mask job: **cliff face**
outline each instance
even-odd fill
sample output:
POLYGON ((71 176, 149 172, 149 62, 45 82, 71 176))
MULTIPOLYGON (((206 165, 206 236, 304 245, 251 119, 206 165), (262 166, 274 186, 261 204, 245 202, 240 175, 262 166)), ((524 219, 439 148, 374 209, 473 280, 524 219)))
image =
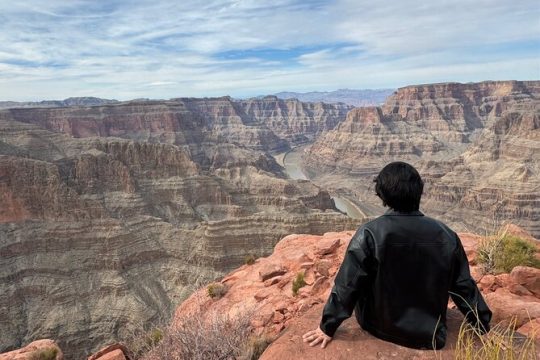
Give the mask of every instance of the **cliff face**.
POLYGON ((182 98, 165 101, 135 101, 104 106, 43 108, 17 108, 0 111, 0 119, 4 119, 35 124, 52 131, 68 134, 74 137, 111 136, 179 145, 200 144, 205 141, 223 143, 231 143, 258 149, 273 150, 286 148, 291 143, 307 141, 322 131, 331 129, 345 118, 347 111, 352 107, 342 104, 304 103, 294 100, 280 100, 275 97, 268 97, 258 100, 235 101, 228 97, 210 99, 182 98))
POLYGON ((287 180, 272 156, 257 149, 274 149, 287 146, 289 140, 280 138, 265 123, 265 119, 247 116, 240 106, 227 98, 163 102, 127 103, 103 106, 36 109, 13 109, 0 111, 0 266, 0 352, 43 337, 56 338, 68 358, 81 358, 113 339, 123 339, 134 327, 166 317, 198 284, 211 280, 241 264, 249 253, 258 256, 268 254, 281 236, 292 232, 321 233, 335 228, 348 229, 357 224, 336 211, 328 193, 310 183, 287 180))
POLYGON ((506 220, 519 224, 535 235, 540 234, 540 81, 506 81, 463 84, 455 83, 411 86, 400 89, 379 108, 352 109, 343 123, 319 137, 304 158, 308 172, 333 188, 342 187, 365 202, 380 203, 373 195, 372 179, 386 163, 398 160, 410 162, 417 167, 426 180, 425 193, 421 207, 432 215, 441 217, 460 229, 490 230, 499 223, 506 220))

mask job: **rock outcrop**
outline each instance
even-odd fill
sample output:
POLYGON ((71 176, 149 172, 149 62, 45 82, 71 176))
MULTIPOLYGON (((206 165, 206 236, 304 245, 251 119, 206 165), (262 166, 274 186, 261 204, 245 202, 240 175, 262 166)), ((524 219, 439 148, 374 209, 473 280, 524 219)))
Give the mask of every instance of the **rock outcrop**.
MULTIPOLYGON (((348 359, 354 354, 362 354, 365 359, 397 358, 434 359, 453 359, 457 335, 463 317, 451 302, 448 315, 449 333, 446 349, 435 354, 432 350, 413 350, 376 339, 361 329, 353 318, 349 320, 338 330, 335 339, 327 350, 314 349, 302 343, 301 334, 318 326, 323 305, 326 301, 333 284, 333 279, 339 267, 353 232, 327 233, 322 236, 304 235, 291 235, 284 238, 277 244, 271 257, 258 259, 253 265, 245 265, 225 276, 220 282, 228 289, 223 298, 213 299, 209 297, 206 288, 198 290, 177 308, 172 326, 178 326, 190 319, 191 314, 228 314, 231 318, 247 312, 252 315, 251 324, 257 333, 276 338, 260 359, 348 359), (297 273, 304 273, 305 284, 295 297, 292 288, 297 273)), ((525 332, 540 334, 539 320, 540 316, 540 296, 535 295, 539 270, 526 267, 515 267, 511 274, 483 275, 476 261, 476 253, 481 237, 473 234, 459 233, 471 265, 471 272, 478 283, 494 315, 492 325, 499 323, 506 324, 515 317, 517 326, 525 332)))
POLYGON ((126 348, 126 346, 122 344, 116 343, 117 344, 112 344, 105 347, 101 349, 97 352, 88 357, 87 360, 133 360, 128 354, 131 352, 126 348))
POLYGON ((418 168, 426 182, 422 206, 428 213, 442 218, 458 229, 482 232, 491 231, 502 222, 507 221, 518 224, 537 237, 540 233, 540 81, 500 81, 462 84, 452 83, 402 87, 380 107, 354 109, 349 112, 346 120, 333 129, 322 134, 304 155, 304 167, 312 179, 335 191, 340 191, 361 202, 378 205, 380 201, 374 195, 372 179, 386 163, 398 160, 410 162, 418 168))
POLYGON ((64 358, 62 351, 55 341, 48 339, 43 339, 41 340, 37 340, 27 345, 22 348, 1 354, 0 355, 0 360, 31 360, 42 359, 59 360, 63 360, 64 358))
MULTIPOLYGON (((168 317, 176 306, 199 284, 209 281, 240 265, 248 255, 267 255, 282 236, 293 232, 321 233, 334 229, 349 229, 358 223, 337 212, 327 192, 311 183, 287 179, 273 157, 263 151, 289 146, 289 140, 276 135, 264 117, 248 116, 241 106, 228 98, 213 99, 133 102, 89 107, 81 106, 38 109, 12 109, 0 111, 0 200, 0 351, 7 351, 38 338, 56 338, 68 358, 81 358, 95 351, 104 344, 127 336, 134 327, 168 317)), ((311 113, 298 120, 298 127, 290 125, 291 138, 304 129, 300 124, 319 115, 310 125, 313 132, 319 131, 314 122, 324 129, 339 121, 331 107, 308 105, 311 113)), ((303 108, 300 104, 296 110, 282 111, 282 120, 294 125, 294 116, 303 108)), ((275 102, 265 107, 280 106, 285 102, 275 102)), ((259 110, 251 104, 254 115, 259 110)), ((284 138, 288 130, 281 128, 284 138)))

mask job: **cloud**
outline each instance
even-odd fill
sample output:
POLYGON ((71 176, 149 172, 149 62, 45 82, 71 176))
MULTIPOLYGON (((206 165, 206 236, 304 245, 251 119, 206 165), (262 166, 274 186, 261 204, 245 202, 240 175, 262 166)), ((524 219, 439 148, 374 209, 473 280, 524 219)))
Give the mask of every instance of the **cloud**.
POLYGON ((16 2, 0 2, 0 100, 32 100, 90 95, 122 99, 138 97, 163 98, 182 96, 216 96, 220 95, 247 96, 286 90, 296 91, 329 90, 337 88, 396 87, 420 82, 451 81, 476 81, 486 79, 540 79, 540 9, 536 1, 476 0, 435 1, 420 3, 411 0, 393 1, 338 0, 330 1, 277 0, 273 1, 239 0, 178 1, 116 0, 104 1, 82 0, 27 0, 16 2))

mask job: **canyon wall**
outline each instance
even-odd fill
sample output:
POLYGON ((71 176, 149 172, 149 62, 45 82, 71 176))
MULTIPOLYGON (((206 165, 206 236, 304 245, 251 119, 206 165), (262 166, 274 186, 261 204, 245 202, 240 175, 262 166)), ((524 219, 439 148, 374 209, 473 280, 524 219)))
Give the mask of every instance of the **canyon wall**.
POLYGON ((402 87, 380 107, 362 108, 350 110, 346 120, 333 129, 322 134, 304 156, 306 170, 313 177, 330 188, 339 189, 367 203, 381 203, 374 195, 373 179, 383 166, 389 162, 398 160, 410 162, 418 168, 427 183, 421 207, 429 213, 449 222, 460 230, 468 230, 481 232, 494 230, 501 222, 508 221, 519 224, 536 236, 540 236, 540 81, 498 81, 466 84, 450 83, 402 87))
POLYGON ((311 136, 338 123, 345 112, 342 106, 302 105, 297 102, 269 101, 237 103, 228 98, 133 102, 87 107, 25 108, 0 111, 0 252, 0 353, 39 338, 56 338, 68 358, 82 358, 109 341, 121 339, 137 328, 168 318, 177 304, 198 286, 240 265, 248 255, 262 256, 269 254, 278 240, 288 233, 322 233, 329 230, 354 228, 358 223, 336 211, 329 193, 309 182, 289 180, 267 150, 285 149, 303 136, 311 136))
POLYGON ((43 337, 56 338, 68 357, 81 358, 108 342, 126 337, 132 329, 166 319, 181 301, 202 283, 219 277, 244 262, 246 255, 267 256, 280 238, 291 233, 321 234, 325 232, 354 229, 359 223, 338 212, 327 190, 362 203, 362 211, 375 216, 383 210, 374 194, 372 179, 385 164, 398 159, 416 165, 427 183, 421 208, 430 215, 448 222, 458 230, 492 231, 506 219, 518 224, 538 237, 540 233, 540 81, 509 81, 468 84, 441 84, 410 86, 398 90, 382 107, 354 108, 341 104, 305 103, 273 97, 236 101, 228 97, 196 99, 182 98, 163 101, 143 100, 86 106, 84 102, 69 106, 11 108, 0 111, 0 316, 0 353, 43 337), (304 154, 303 169, 316 182, 289 179, 271 155, 312 141, 304 154))

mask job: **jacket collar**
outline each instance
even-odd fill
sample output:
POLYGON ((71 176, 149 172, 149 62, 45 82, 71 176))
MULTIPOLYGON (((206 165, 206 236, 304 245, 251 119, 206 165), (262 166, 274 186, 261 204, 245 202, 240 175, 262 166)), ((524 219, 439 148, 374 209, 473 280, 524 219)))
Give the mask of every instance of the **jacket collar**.
POLYGON ((424 216, 424 214, 422 212, 418 211, 404 212, 400 212, 392 209, 390 209, 385 212, 384 216, 424 216))

